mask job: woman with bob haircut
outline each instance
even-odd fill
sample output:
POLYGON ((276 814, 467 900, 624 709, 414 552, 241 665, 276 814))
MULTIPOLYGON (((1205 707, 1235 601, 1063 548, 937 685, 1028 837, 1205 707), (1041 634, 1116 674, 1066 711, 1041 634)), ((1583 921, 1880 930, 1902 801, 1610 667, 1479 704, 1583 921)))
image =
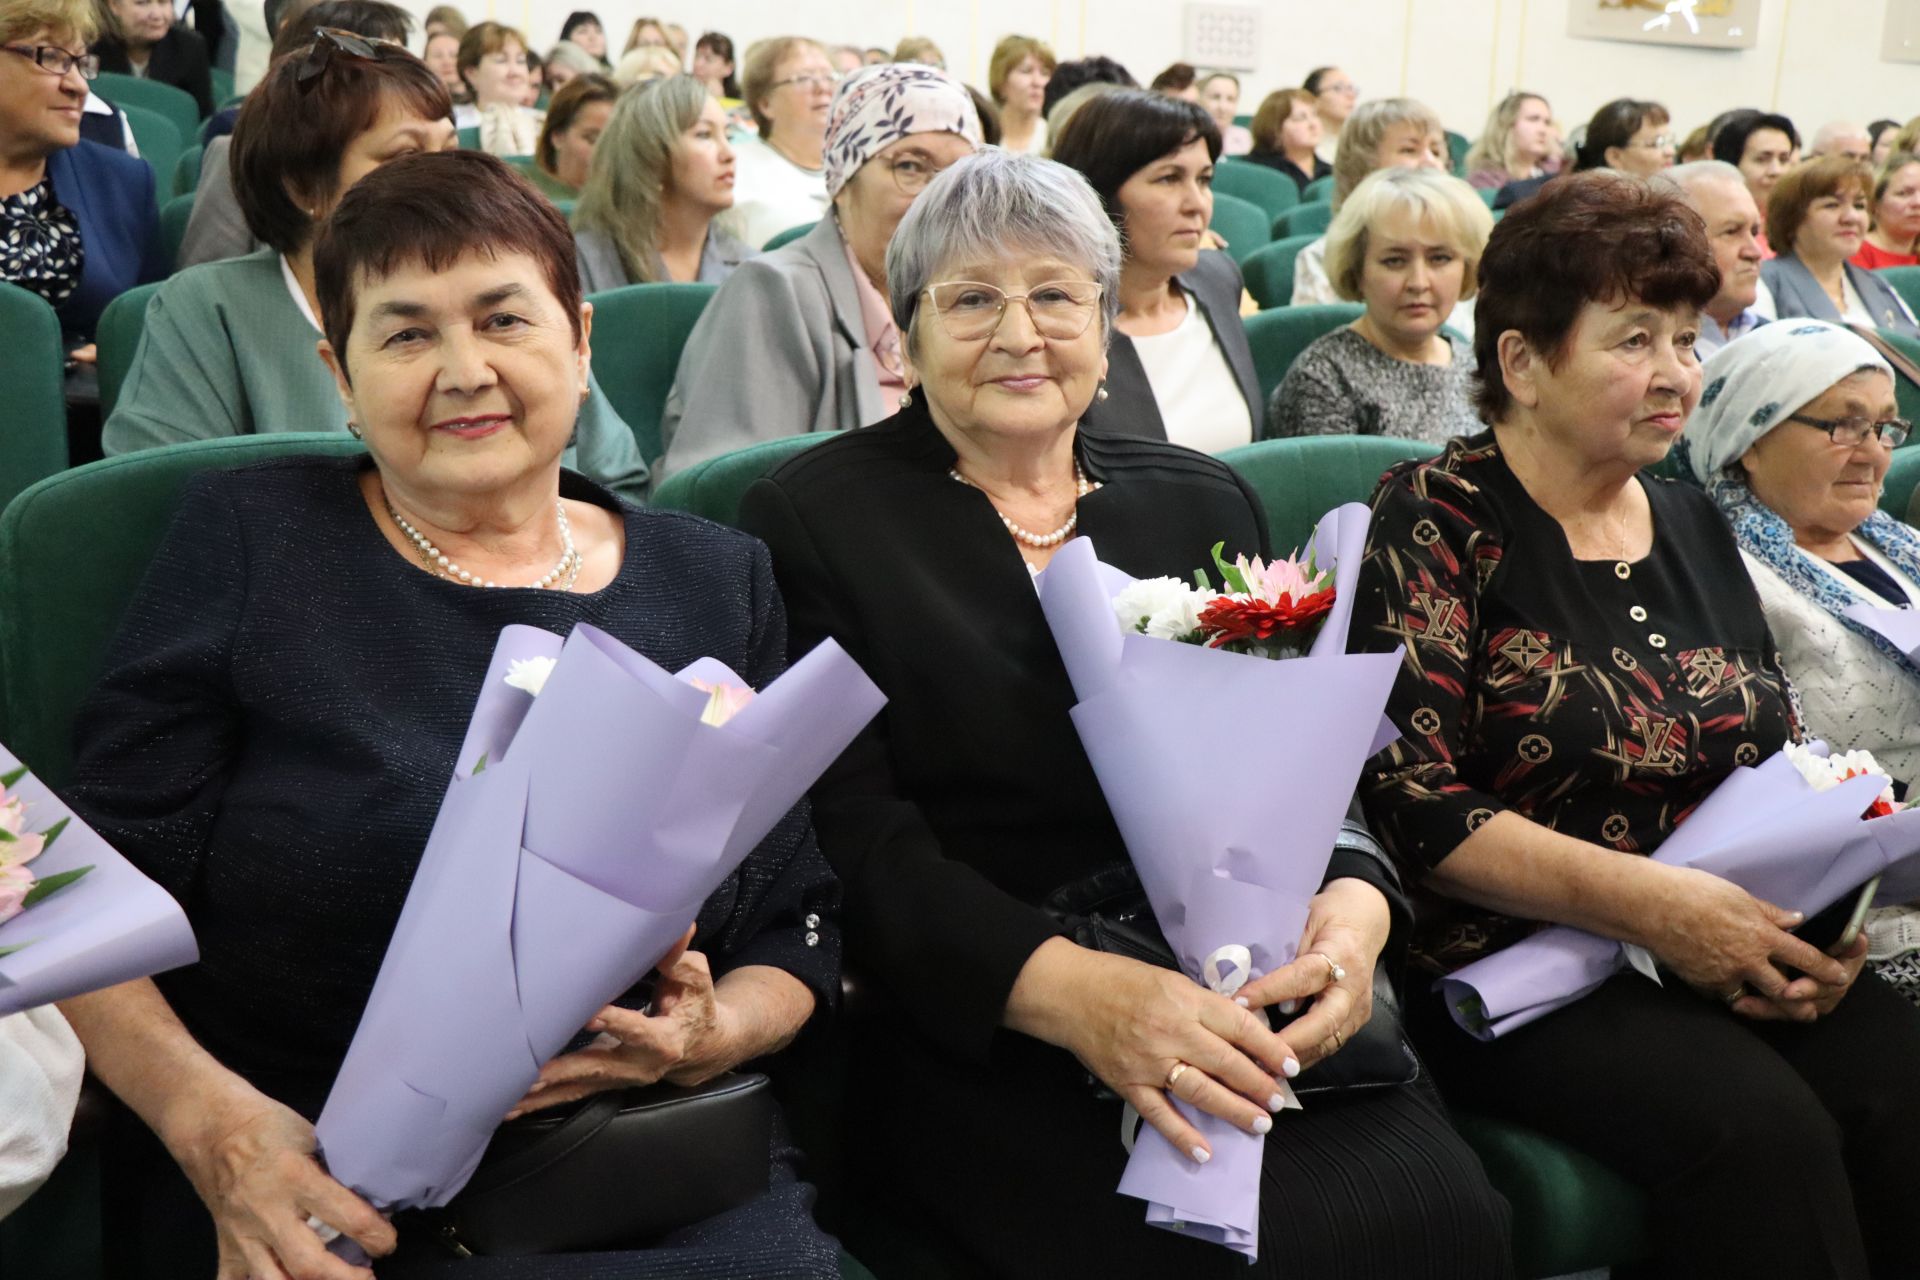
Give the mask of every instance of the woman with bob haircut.
POLYGON ((669 281, 721 284, 752 253, 713 221, 732 201, 733 159, 720 106, 697 78, 680 74, 624 92, 601 139, 573 220, 584 291, 591 293, 632 284, 669 281))
MULTIPOLYGON (((1341 134, 1333 162, 1334 185, 1330 200, 1336 215, 1350 195, 1368 175, 1380 169, 1393 167, 1450 171, 1450 161, 1445 131, 1437 113, 1425 104, 1409 98, 1373 99, 1354 112, 1341 134)), ((1327 242, 1324 235, 1302 248, 1295 261, 1293 305, 1332 303, 1339 300, 1325 266, 1327 242)), ((1470 314, 1462 331, 1471 330, 1470 314)))
POLYGON ((758 133, 734 142, 737 168, 735 203, 722 222, 729 233, 755 251, 780 232, 820 220, 830 209, 823 152, 830 108, 834 99, 836 75, 821 46, 808 38, 787 36, 762 40, 748 47, 743 70, 744 99, 758 133))
POLYGON ((1691 485, 1649 478, 1703 396, 1693 337, 1720 280, 1703 222, 1679 195, 1609 173, 1560 177, 1496 225, 1480 264, 1475 355, 1485 433, 1451 442, 1439 457, 1390 469, 1375 494, 1368 550, 1356 588, 1352 649, 1405 654, 1388 714, 1404 735, 1374 759, 1361 791, 1368 822, 1430 905, 1416 929, 1409 1022, 1443 1092, 1455 1105, 1538 1129, 1591 1155, 1648 1192, 1651 1255, 1641 1273, 1658 1276, 1817 1276, 1853 1280, 1905 1271, 1919 1246, 1903 1171, 1920 1140, 1920 1013, 1863 968, 1864 946, 1829 955, 1790 932, 1803 918, 1706 871, 1666 865, 1648 857, 1736 766, 1757 764, 1803 734, 1797 705, 1733 536, 1711 499, 1691 485), (1460 1028, 1430 981, 1529 935, 1556 923, 1645 948, 1666 973, 1661 984, 1630 968, 1521 1030, 1487 1041, 1460 1028))
POLYGON ((1269 539, 1259 499, 1220 461, 1161 440, 1089 428, 1127 270, 1112 210, 1081 175, 1060 164, 988 149, 949 167, 907 214, 887 253, 887 295, 910 362, 912 395, 889 420, 805 451, 748 489, 740 523, 767 543, 792 621, 791 653, 833 636, 887 692, 890 703, 812 792, 821 849, 841 875, 854 957, 890 997, 852 1055, 849 1151, 910 1215, 959 1242, 975 1273, 1009 1278, 1366 1276, 1414 1280, 1494 1280, 1509 1274, 1504 1205, 1425 1087, 1382 1079, 1356 1089, 1349 1043, 1362 1027, 1392 1028, 1374 976, 1393 967, 1409 911, 1370 838, 1356 822, 1341 829, 1297 959, 1246 989, 1244 1009, 1175 971, 1076 942, 1074 910, 1046 904, 1100 873, 1126 873, 1126 851, 1069 715, 1074 696, 1031 579, 1075 533, 1094 540, 1102 559, 1135 576, 1187 575, 1224 541, 1226 553, 1267 554, 1269 539), (1257 1265, 1222 1246, 1149 1225, 1141 1201, 1115 1192, 1125 1161, 1117 1094, 1197 1164, 1212 1151, 1170 1098, 1270 1139, 1264 1144, 1257 1265), (1284 1078, 1315 1091, 1302 1110, 1273 1115, 1284 1078), (1307 1010, 1276 1035, 1263 1008, 1291 1000, 1307 1010), (929 1098, 942 1118, 942 1140, 926 1141, 929 1098))
POLYGON ((1364 303, 1367 311, 1353 323, 1315 340, 1293 363, 1267 408, 1268 434, 1275 437, 1320 434, 1380 435, 1437 442, 1482 428, 1473 404, 1471 345, 1441 330, 1455 306, 1474 298, 1477 265, 1493 225, 1491 214, 1473 189, 1451 175, 1420 169, 1388 168, 1368 176, 1342 206, 1327 234, 1327 269, 1341 298, 1364 303))
POLYGON ((1037 38, 1010 34, 996 45, 990 60, 987 87, 999 114, 1001 133, 1000 145, 1006 150, 1026 154, 1041 154, 1047 145, 1047 125, 1043 114, 1047 86, 1058 62, 1051 48, 1037 38))
POLYGON ((1475 189, 1496 190, 1510 183, 1529 180, 1558 171, 1558 145, 1550 103, 1538 94, 1516 91, 1503 98, 1490 113, 1483 133, 1466 155, 1467 182, 1475 189))
POLYGON ((571 200, 579 198, 598 144, 606 129, 620 91, 608 78, 593 71, 570 78, 558 89, 550 100, 534 155, 536 163, 527 174, 549 198, 571 200))
MULTIPOLYGON (((1573 155, 1574 171, 1609 169, 1646 179, 1675 163, 1676 148, 1668 128, 1671 118, 1666 108, 1657 102, 1623 98, 1604 103, 1587 123, 1583 140, 1573 155)), ((1505 184, 1497 191, 1492 208, 1501 211, 1538 192, 1554 175, 1546 174, 1505 184)))
POLYGON ((471 103, 456 105, 452 119, 457 129, 478 128, 480 149, 499 156, 533 155, 542 121, 541 113, 524 104, 532 76, 528 56, 529 46, 521 32, 497 22, 484 21, 469 29, 461 40, 455 67, 471 96, 471 103))
POLYGON ((1775 183, 1766 208, 1768 239, 1777 255, 1761 265, 1762 279, 1773 295, 1779 318, 1807 317, 1874 329, 1884 329, 1920 339, 1920 325, 1903 299, 1879 274, 1852 263, 1865 239, 1873 174, 1867 163, 1838 154, 1809 161, 1790 170, 1775 183))
MULTIPOLYGON (((1801 151, 1801 138, 1791 120, 1783 115, 1744 108, 1735 114, 1720 129, 1711 131, 1712 158, 1734 165, 1740 170, 1758 207, 1765 212, 1777 182, 1795 163, 1801 151)), ((1768 247, 1771 236, 1762 241, 1768 258, 1787 249, 1768 247)))
MULTIPOLYGON (((143 333, 102 440, 109 455, 197 439, 276 432, 347 431, 353 426, 315 349, 323 335, 315 263, 317 239, 328 214, 357 181, 397 157, 447 149, 453 144, 445 88, 424 64, 400 47, 323 28, 308 45, 276 60, 265 79, 249 96, 233 135, 234 188, 252 235, 267 247, 250 255, 192 267, 169 278, 148 305, 143 333)), ((564 463, 636 501, 647 491, 647 472, 629 429, 592 383, 564 463)))
POLYGON ((1125 248, 1105 391, 1087 410, 1086 425, 1093 429, 1165 439, 1213 454, 1260 437, 1263 416, 1257 377, 1239 313, 1243 284, 1238 265, 1225 253, 1205 246, 1213 206, 1212 175, 1222 144, 1214 119, 1202 106, 1148 91, 1123 88, 1082 105, 1053 143, 1053 159, 1081 171, 1103 202, 1125 248))
MULTIPOLYGON (((432 1227, 390 1223, 325 1171, 312 1129, 353 1036, 409 890, 503 625, 532 625, 561 635, 591 623, 670 671, 711 655, 761 688, 787 665, 786 627, 765 548, 717 524, 631 505, 562 463, 588 391, 592 309, 580 295, 570 230, 553 205, 495 156, 460 150, 398 157, 366 175, 332 206, 313 260, 335 400, 366 442, 366 453, 205 472, 191 480, 79 718, 71 805, 117 849, 181 901, 200 943, 197 964, 71 1001, 67 1010, 97 1075, 127 1106, 105 1147, 125 1215, 113 1237, 126 1273, 163 1280, 250 1276, 366 1280, 370 1272, 327 1255, 320 1231, 342 1232, 378 1259, 379 1276, 632 1280, 709 1275, 836 1277, 837 1246, 817 1228, 777 1117, 761 1193, 727 1212, 594 1255, 456 1259, 432 1227)), ((549 1060, 515 1114, 570 1104, 609 1089, 657 1082, 691 1085, 782 1048, 839 988, 833 876, 816 851, 805 807, 794 808, 699 911, 695 946, 662 960, 653 1013, 611 1004, 594 1017, 590 1047, 549 1060)))
POLYGON ((1263 100, 1254 115, 1250 128, 1254 145, 1245 158, 1277 170, 1292 180, 1302 196, 1311 182, 1333 174, 1332 166, 1317 155, 1323 128, 1317 109, 1317 99, 1304 89, 1287 88, 1274 91, 1263 100))

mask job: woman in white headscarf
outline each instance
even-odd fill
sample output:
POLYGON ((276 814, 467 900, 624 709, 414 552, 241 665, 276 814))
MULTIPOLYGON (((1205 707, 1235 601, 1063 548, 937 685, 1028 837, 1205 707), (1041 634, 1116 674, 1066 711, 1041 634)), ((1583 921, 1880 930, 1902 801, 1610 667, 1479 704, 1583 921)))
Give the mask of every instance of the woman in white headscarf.
MULTIPOLYGON (((1920 533, 1877 508, 1892 451, 1912 430, 1898 418, 1892 369, 1869 344, 1844 328, 1818 321, 1794 320, 1765 326, 1719 350, 1704 364, 1701 405, 1684 431, 1683 444, 1691 470, 1728 516, 1780 652, 1782 666, 1799 691, 1808 731, 1840 749, 1867 749, 1900 781, 1920 785, 1920 665, 1874 626, 1876 620, 1920 605, 1920 533)), ((1920 1003, 1920 912, 1892 907, 1874 913, 1869 925, 1869 958, 1908 998, 1920 1003)))

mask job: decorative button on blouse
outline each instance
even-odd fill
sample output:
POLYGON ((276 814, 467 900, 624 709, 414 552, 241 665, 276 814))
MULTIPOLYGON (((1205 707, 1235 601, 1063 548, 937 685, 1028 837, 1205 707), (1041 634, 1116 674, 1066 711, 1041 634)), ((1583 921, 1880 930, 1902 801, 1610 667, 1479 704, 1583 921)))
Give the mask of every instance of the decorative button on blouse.
POLYGON ((815 932, 808 932, 805 936, 805 944, 809 947, 816 947, 819 943, 819 935, 815 932))
POLYGON ((1614 570, 1617 577, 1622 580, 1630 579, 1632 571, 1631 566, 1627 562, 1622 561, 1616 563, 1614 570))
POLYGON ((816 913, 809 913, 804 920, 804 924, 807 929, 812 930, 817 929, 820 924, 820 916, 816 913))
POLYGON ((1667 645, 1666 637, 1663 634, 1655 633, 1649 636, 1649 644, 1656 649, 1663 650, 1667 645))
POLYGON ((1635 605, 1629 611, 1631 619, 1636 622, 1643 622, 1647 620, 1648 615, 1643 606, 1635 605))

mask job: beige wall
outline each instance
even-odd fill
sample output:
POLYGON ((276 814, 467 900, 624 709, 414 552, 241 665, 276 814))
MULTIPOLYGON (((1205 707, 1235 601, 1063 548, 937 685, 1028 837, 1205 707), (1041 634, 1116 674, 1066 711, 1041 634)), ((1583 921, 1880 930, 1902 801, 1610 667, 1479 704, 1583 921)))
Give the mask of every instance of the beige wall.
MULTIPOLYGON (((1808 133, 1828 119, 1920 116, 1920 65, 1882 62, 1879 53, 1887 0, 1761 0, 1758 44, 1749 51, 1699 51, 1577 39, 1567 36, 1569 5, 1590 0, 1264 0, 1264 50, 1259 71, 1246 78, 1245 111, 1271 88, 1296 83, 1315 65, 1335 62, 1349 69, 1366 96, 1406 93, 1425 99, 1459 132, 1476 135, 1493 100, 1520 85, 1548 96, 1565 124, 1579 123, 1612 96, 1644 96, 1666 103, 1681 134, 1730 105, 1754 105, 1784 110, 1808 133)), ((686 24, 696 37, 709 20, 743 46, 753 38, 792 30, 839 42, 889 46, 909 31, 931 36, 943 47, 953 68, 980 82, 995 39, 1017 30, 1048 40, 1063 58, 1098 52, 1117 57, 1143 81, 1180 54, 1182 0, 736 0, 698 4, 671 0, 463 0, 468 13, 526 25, 537 48, 552 42, 567 11, 577 6, 597 8, 619 45, 632 18, 644 12, 686 24)), ((433 0, 404 0, 422 14, 433 0)))

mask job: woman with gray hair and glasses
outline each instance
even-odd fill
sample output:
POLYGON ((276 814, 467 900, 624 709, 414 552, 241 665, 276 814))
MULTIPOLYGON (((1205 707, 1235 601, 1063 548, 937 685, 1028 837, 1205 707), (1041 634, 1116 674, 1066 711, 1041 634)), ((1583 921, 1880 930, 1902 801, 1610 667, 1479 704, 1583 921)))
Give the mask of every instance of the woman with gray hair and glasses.
MULTIPOLYGON (((1920 664, 1873 626, 1874 618, 1920 605, 1920 533, 1877 507, 1894 450, 1911 435, 1911 424, 1898 419, 1892 368, 1865 340, 1840 326, 1812 320, 1781 320, 1725 346, 1704 363, 1701 405, 1681 440, 1690 470, 1728 517, 1780 653, 1782 667, 1798 691, 1809 731, 1840 749, 1866 749, 1909 787, 1920 781, 1920 664)), ((1870 961, 1910 999, 1920 1003, 1920 917, 1906 908, 1876 911, 1868 929, 1870 961)))
POLYGON ((1083 945, 1074 906, 1102 876, 1127 876, 1126 850, 1068 714, 1076 700, 1030 581, 1076 533, 1094 538, 1102 559, 1137 576, 1186 575, 1212 553, 1270 554, 1260 501, 1224 463, 1174 443, 1084 427, 1105 376, 1123 260, 1117 231, 1090 183, 1064 165, 992 149, 952 165, 906 214, 887 252, 887 285, 910 388, 892 418, 804 451, 747 491, 740 522, 770 545, 795 653, 833 636, 888 693, 888 708, 812 793, 819 844, 842 878, 851 962, 886 995, 854 1053, 849 1151, 905 1211, 956 1239, 986 1273, 1009 1277, 1078 1275, 1499 1277, 1508 1274, 1505 1207, 1429 1092, 1401 1080, 1358 1089, 1352 1040, 1364 1027, 1398 1045, 1389 1006, 1374 1003, 1376 973, 1396 963, 1410 911, 1377 845, 1357 821, 1343 830, 1296 960, 1243 991, 1245 1008, 1165 968, 1083 945), (1141 1202, 1115 1193, 1127 1156, 1117 1136, 1121 1097, 1197 1163, 1212 1153, 1171 1099, 1266 1134, 1258 1267, 1213 1244, 1148 1226, 1141 1202), (1276 1121, 1279 1081, 1326 1090, 1276 1121), (1298 1002, 1305 1012, 1276 1034, 1264 1006, 1298 1002))

